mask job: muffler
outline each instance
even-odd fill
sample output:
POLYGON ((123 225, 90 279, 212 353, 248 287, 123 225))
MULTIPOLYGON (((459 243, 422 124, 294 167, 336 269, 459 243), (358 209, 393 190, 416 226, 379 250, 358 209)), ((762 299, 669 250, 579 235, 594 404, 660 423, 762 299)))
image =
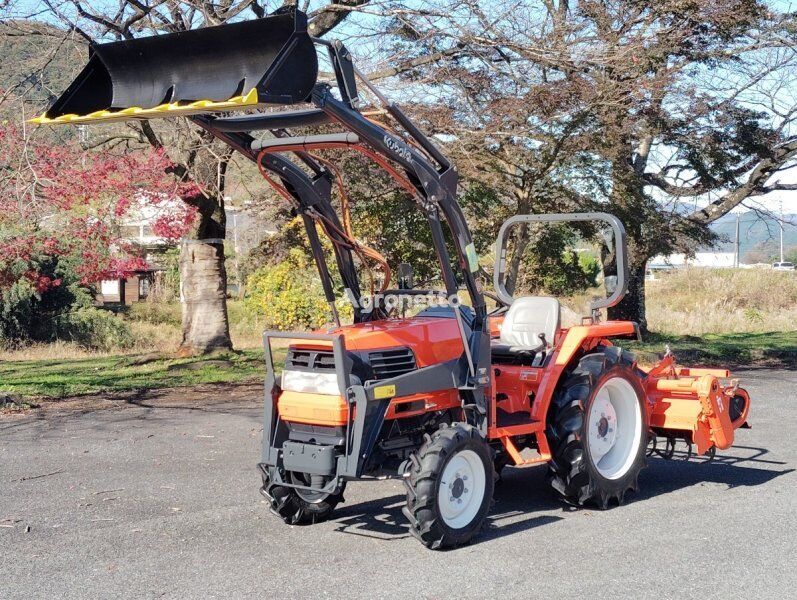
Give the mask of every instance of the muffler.
POLYGON ((293 9, 282 9, 267 17, 255 20, 168 34, 95 45, 90 49, 90 60, 84 69, 45 114, 34 121, 38 123, 74 123, 152 118, 232 110, 264 104, 292 104, 308 100, 318 75, 318 62, 313 42, 307 32, 307 15, 293 9))

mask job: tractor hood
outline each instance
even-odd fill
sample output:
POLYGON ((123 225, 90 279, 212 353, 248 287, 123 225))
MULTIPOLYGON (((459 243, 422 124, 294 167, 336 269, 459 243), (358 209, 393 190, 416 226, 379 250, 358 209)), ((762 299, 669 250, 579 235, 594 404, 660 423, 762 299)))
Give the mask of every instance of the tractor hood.
POLYGON ((463 353, 463 346, 456 320, 452 318, 436 317, 413 317, 411 318, 386 320, 348 325, 333 329, 324 333, 344 335, 346 348, 353 351, 383 350, 392 348, 405 347, 411 348, 420 367, 458 358, 463 353))

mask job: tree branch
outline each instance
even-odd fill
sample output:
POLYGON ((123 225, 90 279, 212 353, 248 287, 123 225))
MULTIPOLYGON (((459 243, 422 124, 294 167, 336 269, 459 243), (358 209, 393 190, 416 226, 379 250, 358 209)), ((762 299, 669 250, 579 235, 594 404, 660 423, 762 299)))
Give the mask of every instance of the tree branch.
POLYGON ((413 59, 397 66, 375 71, 367 75, 369 80, 374 81, 391 77, 404 73, 416 68, 442 60, 444 58, 457 56, 463 54, 463 46, 459 44, 446 50, 413 59))
POLYGON ((368 3, 371 0, 333 0, 330 4, 319 10, 314 12, 310 15, 311 21, 308 27, 309 33, 316 37, 321 37, 336 27, 341 23, 354 11, 358 8, 368 3))
POLYGON ((690 220, 703 224, 709 224, 726 214, 750 196, 760 195, 769 187, 773 191, 781 188, 777 186, 789 186, 782 189, 797 189, 797 185, 776 183, 769 186, 765 185, 768 179, 787 162, 797 156, 797 136, 789 141, 775 148, 772 157, 761 160, 752 171, 746 182, 724 196, 710 203, 704 208, 696 211, 689 216, 690 220))

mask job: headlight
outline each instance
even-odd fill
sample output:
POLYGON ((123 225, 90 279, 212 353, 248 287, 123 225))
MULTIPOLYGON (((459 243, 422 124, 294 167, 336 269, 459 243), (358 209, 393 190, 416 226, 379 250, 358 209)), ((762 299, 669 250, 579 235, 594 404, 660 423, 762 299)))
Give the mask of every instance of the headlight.
POLYGON ((322 373, 306 371, 284 370, 282 374, 282 381, 281 386, 283 390, 298 392, 312 393, 332 395, 340 395, 340 391, 336 373, 322 373))

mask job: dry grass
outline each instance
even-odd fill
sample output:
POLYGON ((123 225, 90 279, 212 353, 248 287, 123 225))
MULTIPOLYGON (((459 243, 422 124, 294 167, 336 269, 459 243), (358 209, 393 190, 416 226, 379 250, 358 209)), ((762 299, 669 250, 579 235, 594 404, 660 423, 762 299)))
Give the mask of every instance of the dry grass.
MULTIPOLYGON (((647 312, 650 330, 665 335, 692 336, 715 334, 778 332, 797 332, 797 274, 767 270, 733 270, 687 269, 661 275, 659 280, 647 282, 647 312)), ((132 307, 125 317, 134 335, 135 343, 132 348, 107 352, 89 351, 76 344, 61 342, 31 346, 18 350, 2 352, 1 360, 12 361, 97 358, 113 355, 130 355, 156 352, 165 355, 173 354, 181 340, 180 303, 142 303, 132 307)), ((231 335, 235 349, 260 349, 265 323, 245 310, 241 301, 228 302, 231 335)), ((587 304, 603 290, 590 290, 576 297, 561 300, 564 305, 575 311, 576 315, 588 314, 587 304)))
MULTIPOLYGON (((59 341, 54 343, 44 344, 35 344, 18 349, 10 350, 0 350, 0 361, 21 361, 38 360, 77 359, 103 357, 109 355, 110 353, 87 350, 79 345, 68 342, 59 341)), ((116 350, 111 353, 116 355, 123 355, 128 352, 121 350, 116 350)), ((135 353, 133 349, 130 353, 135 353)))
MULTIPOLYGON (((14 350, 0 350, 0 361, 54 360, 58 359, 71 360, 155 353, 170 355, 178 349, 181 341, 181 306, 176 302, 171 303, 141 303, 131 306, 128 312, 121 317, 128 323, 134 338, 134 346, 123 349, 119 348, 108 351, 99 351, 89 350, 77 344, 62 341, 46 344, 35 344, 14 350)), ((262 333, 265 327, 258 318, 245 311, 241 302, 233 300, 228 303, 231 336, 234 348, 240 350, 259 349, 262 345, 262 333)))
POLYGON ((653 331, 666 334, 689 335, 778 331, 784 332, 797 331, 797 273, 752 269, 703 269, 695 268, 676 271, 662 275, 659 280, 647 282, 647 313, 649 328, 653 331))
MULTIPOLYGON (((181 339, 181 308, 179 302, 163 303, 154 303, 146 302, 131 306, 126 318, 136 338, 136 352, 155 351, 165 353, 174 352, 179 346, 181 339)), ((237 300, 228 300, 228 312, 230 331, 234 347, 238 349, 259 348, 262 344, 262 335, 265 325, 258 316, 252 314, 245 309, 242 302, 237 300)))

